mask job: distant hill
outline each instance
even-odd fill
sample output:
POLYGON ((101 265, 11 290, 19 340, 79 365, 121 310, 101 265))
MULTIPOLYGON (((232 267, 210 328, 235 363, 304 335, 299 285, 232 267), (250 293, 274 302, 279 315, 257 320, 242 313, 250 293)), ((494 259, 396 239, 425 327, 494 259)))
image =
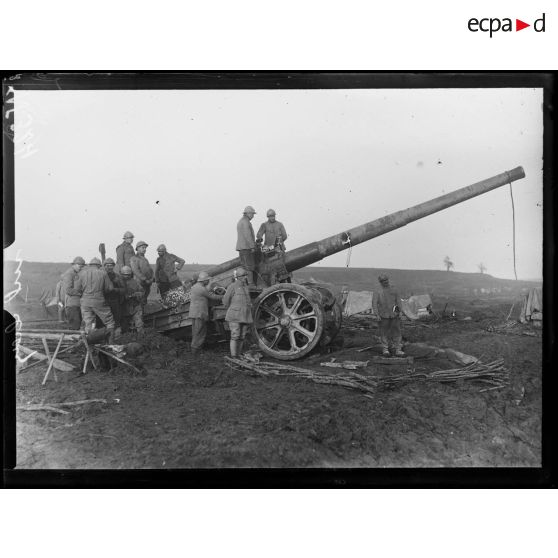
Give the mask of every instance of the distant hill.
MULTIPOLYGON (((339 286, 346 285, 351 290, 375 290, 378 286, 377 278, 380 273, 387 273, 403 296, 426 293, 448 296, 455 295, 477 296, 483 294, 493 293, 515 295, 532 287, 542 285, 541 281, 519 281, 496 278, 488 274, 451 272, 436 270, 410 270, 366 268, 314 267, 310 266, 294 273, 295 280, 302 282, 312 279, 321 282, 332 283, 339 286)), ((66 263, 32 262, 24 261, 21 266, 22 295, 24 296, 28 285, 28 296, 30 300, 39 298, 43 288, 53 287, 58 281, 61 274, 70 266, 66 263)), ((13 261, 5 261, 4 266, 4 292, 8 293, 13 289, 16 278, 15 273, 18 263, 13 261)), ((186 264, 178 274, 182 280, 190 279, 194 272, 209 268, 212 264, 186 264)))

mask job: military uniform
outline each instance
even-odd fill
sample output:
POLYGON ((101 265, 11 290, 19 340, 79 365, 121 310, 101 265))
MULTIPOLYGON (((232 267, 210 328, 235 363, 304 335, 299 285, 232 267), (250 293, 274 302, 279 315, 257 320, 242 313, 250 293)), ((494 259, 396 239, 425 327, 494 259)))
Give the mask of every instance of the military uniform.
POLYGON ((237 224, 237 240, 236 249, 239 253, 241 264, 246 270, 248 273, 248 280, 249 284, 254 284, 254 273, 256 266, 255 251, 256 245, 254 231, 249 218, 245 214, 237 224))
POLYGON ((192 321, 192 334, 191 349, 194 354, 203 347, 207 332, 207 323, 209 319, 209 300, 221 301, 221 297, 212 293, 201 283, 197 282, 191 289, 190 294, 190 298, 189 317, 192 321))
POLYGON ((158 285, 161 296, 163 296, 169 290, 181 286, 182 284, 178 277, 175 264, 177 262, 181 268, 186 261, 173 254, 166 252, 163 256, 159 256, 156 261, 154 277, 158 285))
POLYGON ((144 290, 136 279, 121 276, 122 283, 124 288, 124 293, 122 298, 121 311, 121 325, 123 333, 129 331, 131 323, 135 327, 138 333, 142 334, 144 329, 143 318, 142 301, 144 290), (141 297, 135 296, 141 292, 141 297))
POLYGON ((227 309, 225 320, 229 323, 229 327, 231 332, 231 340, 238 341, 244 341, 249 329, 249 324, 253 323, 252 310, 252 305, 249 288, 238 280, 229 285, 223 299, 223 304, 227 309))
POLYGON ((134 277, 141 285, 144 292, 144 297, 142 303, 145 307, 150 292, 154 274, 149 262, 145 256, 136 253, 131 259, 130 264, 134 277))
POLYGON ((277 221, 272 222, 266 221, 260 227, 256 236, 257 240, 264 239, 264 246, 274 246, 276 242, 277 237, 280 236, 281 238, 281 246, 284 250, 283 242, 286 240, 287 236, 286 230, 281 222, 277 221))
POLYGON ((97 317, 101 320, 109 332, 114 331, 115 327, 115 321, 109 305, 106 302, 105 295, 113 291, 113 286, 105 270, 99 268, 93 265, 90 265, 79 272, 79 279, 81 287, 81 309, 85 325, 86 331, 90 331, 97 317))
POLYGON ((121 276, 113 271, 109 272, 107 270, 107 274, 113 286, 113 291, 106 294, 106 300, 111 310, 115 321, 116 327, 121 327, 121 312, 124 294, 125 294, 125 286, 121 276))
POLYGON ((61 290, 64 294, 63 302, 65 307, 66 318, 69 324, 69 328, 73 330, 80 330, 82 319, 80 300, 81 295, 79 273, 71 266, 62 276, 62 285, 61 290))
POLYGON ((134 248, 129 242, 124 242, 116 248, 116 263, 115 270, 118 274, 123 266, 130 266, 131 259, 135 254, 134 248))
POLYGON ((373 307, 374 311, 380 318, 379 330, 382 347, 384 352, 388 352, 391 347, 397 351, 401 351, 402 345, 402 339, 399 312, 394 311, 394 307, 402 308, 401 298, 396 290, 391 286, 380 286, 379 292, 374 292, 373 301, 373 307))

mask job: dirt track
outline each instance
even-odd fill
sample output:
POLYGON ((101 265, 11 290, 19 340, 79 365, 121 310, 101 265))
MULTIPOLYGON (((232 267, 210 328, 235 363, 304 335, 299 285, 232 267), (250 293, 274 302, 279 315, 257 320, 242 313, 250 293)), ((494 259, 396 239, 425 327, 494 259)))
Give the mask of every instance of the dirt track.
MULTIPOLYGON (((262 377, 231 369, 225 365, 226 343, 217 344, 195 361, 186 344, 155 335, 148 336, 149 351, 135 362, 144 370, 141 376, 122 366, 108 371, 59 373, 59 383, 49 380, 44 388, 40 383, 45 369, 42 365, 20 373, 17 382, 17 405, 102 398, 108 401, 71 408, 67 415, 44 412, 17 411, 17 468, 147 468, 302 467, 395 467, 540 466, 541 444, 541 382, 542 354, 540 331, 533 336, 486 333, 487 319, 439 323, 432 327, 406 326, 403 335, 408 342, 423 341, 442 347, 449 347, 481 358, 485 362, 503 357, 512 374, 509 387, 480 393, 487 386, 470 380, 447 384, 415 382, 380 390, 371 398, 337 386, 322 385, 292 378, 262 377)), ((371 329, 352 329, 350 322, 344 329, 345 349, 298 362, 297 366, 322 370, 318 363, 334 356, 339 360, 368 360, 370 353, 356 353, 356 348, 371 344, 371 329)), ((416 359, 415 369, 431 370, 456 367, 447 361, 416 359)), ((397 366, 369 365, 365 373, 378 375, 405 371, 397 366)))

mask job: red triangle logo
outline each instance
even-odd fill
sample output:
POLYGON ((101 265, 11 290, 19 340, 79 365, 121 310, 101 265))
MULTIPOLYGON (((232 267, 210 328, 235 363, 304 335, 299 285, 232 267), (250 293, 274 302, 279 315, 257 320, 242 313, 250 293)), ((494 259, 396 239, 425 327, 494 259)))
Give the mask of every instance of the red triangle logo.
POLYGON ((530 24, 523 22, 522 20, 516 19, 516 31, 519 31, 528 27, 530 27, 530 24))

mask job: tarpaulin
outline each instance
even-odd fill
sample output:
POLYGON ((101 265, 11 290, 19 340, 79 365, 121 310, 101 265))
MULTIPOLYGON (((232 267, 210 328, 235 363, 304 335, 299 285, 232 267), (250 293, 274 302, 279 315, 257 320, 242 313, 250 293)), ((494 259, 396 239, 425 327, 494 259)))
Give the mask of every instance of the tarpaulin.
POLYGON ((402 309, 404 314, 411 320, 417 320, 422 317, 429 315, 432 303, 430 295, 425 294, 423 295, 416 295, 412 296, 408 299, 402 300, 402 309))
POLYGON ((543 304, 542 288, 532 288, 524 299, 519 319, 520 322, 524 323, 533 320, 542 320, 543 304))
POLYGON ((373 314, 372 306, 373 292, 371 291, 349 291, 346 300, 343 312, 344 317, 348 317, 359 313, 373 314))

